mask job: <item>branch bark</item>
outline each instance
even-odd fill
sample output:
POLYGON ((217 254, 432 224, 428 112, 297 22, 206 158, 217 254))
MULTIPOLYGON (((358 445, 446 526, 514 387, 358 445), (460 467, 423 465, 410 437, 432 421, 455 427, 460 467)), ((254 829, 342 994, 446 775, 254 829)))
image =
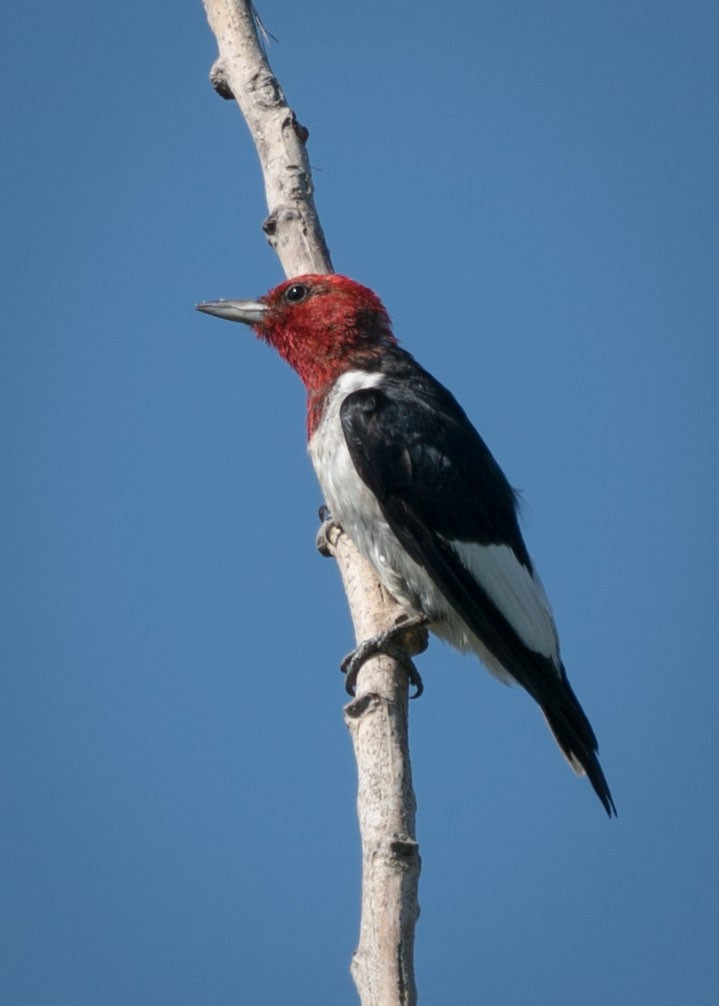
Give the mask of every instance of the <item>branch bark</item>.
POLYGON ((224 98, 235 98, 245 119, 261 163, 269 215, 263 224, 263 230, 279 258, 287 277, 308 273, 328 273, 333 271, 330 255, 314 204, 311 171, 305 145, 309 133, 298 121, 270 67, 258 37, 256 17, 252 3, 247 0, 203 0, 209 23, 218 43, 219 55, 209 75, 213 86, 224 98))
MULTIPOLYGON (((420 859, 415 833, 415 799, 412 787, 408 739, 408 682, 405 670, 393 659, 385 655, 368 659, 358 674, 356 698, 345 707, 345 718, 352 738, 358 768, 358 813, 363 849, 362 910, 359 944, 352 961, 352 973, 363 1006, 415 1006, 416 997, 413 962, 414 929, 419 912, 417 899, 420 859)), ((334 271, 314 202, 311 172, 306 150, 308 131, 299 123, 269 65, 258 36, 257 19, 250 0, 203 0, 208 20, 218 44, 219 56, 211 71, 211 82, 222 98, 234 97, 243 113, 261 163, 269 215, 262 226, 287 276, 334 271)), ((347 596, 358 642, 393 626, 402 609, 384 590, 373 571, 345 533, 335 530, 326 536, 326 548, 336 558, 347 596)), ((413 653, 423 647, 423 640, 414 639, 413 653)))
MULTIPOLYGON (((351 735, 358 771, 358 814, 362 844, 362 906, 359 943, 352 960, 351 971, 363 1006, 414 1006, 417 1000, 413 958, 415 925, 419 915, 418 886, 421 863, 415 828, 416 802, 412 784, 408 734, 408 678, 405 670, 387 655, 368 660, 359 673, 355 699, 345 707, 345 720, 351 735)), ((334 526, 327 533, 326 544, 338 563, 353 620, 357 643, 394 625, 398 607, 347 535, 334 526)), ((427 634, 422 630, 403 643, 412 654, 423 650, 427 634)))

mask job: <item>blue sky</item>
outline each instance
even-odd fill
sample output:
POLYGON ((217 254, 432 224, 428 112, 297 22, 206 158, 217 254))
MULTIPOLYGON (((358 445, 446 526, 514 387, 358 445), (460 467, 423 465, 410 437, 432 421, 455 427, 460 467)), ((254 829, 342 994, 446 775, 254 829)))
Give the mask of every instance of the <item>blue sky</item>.
MULTIPOLYGON (((345 698, 337 665, 353 639, 337 571, 313 549, 320 495, 305 454, 303 390, 289 369, 245 330, 195 313, 197 300, 257 296, 282 278, 259 227, 265 211, 257 161, 236 107, 215 97, 206 80, 216 49, 200 3, 41 3, 8 9, 3 32, 3 325, 0 405, 3 434, 1 841, 3 953, 0 1000, 29 1005, 354 1003, 348 967, 358 930, 359 869, 354 766, 340 711, 345 698)), ((436 641, 420 662, 426 693, 412 708, 411 734, 423 866, 416 969, 423 1004, 709 1004, 716 997, 718 628, 716 582, 718 262, 718 12, 715 3, 553 3, 337 4, 279 2, 259 8, 272 35, 271 61, 309 136, 319 210, 336 266, 381 293, 403 343, 456 394, 525 498, 524 531, 556 611, 568 673, 595 727, 620 818, 609 823, 588 784, 568 771, 532 702, 436 641)))

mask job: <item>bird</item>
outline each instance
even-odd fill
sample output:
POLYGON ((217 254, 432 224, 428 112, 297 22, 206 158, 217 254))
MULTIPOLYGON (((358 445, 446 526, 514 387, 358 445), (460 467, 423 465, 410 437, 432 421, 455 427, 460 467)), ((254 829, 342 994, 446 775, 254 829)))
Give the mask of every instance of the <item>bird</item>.
POLYGON ((199 303, 198 311, 248 325, 295 370, 306 387, 308 452, 330 513, 377 572, 380 581, 403 608, 427 623, 429 630, 461 652, 473 651, 491 673, 504 682, 522 685, 539 706, 563 754, 577 774, 586 775, 609 817, 617 810, 598 758, 597 738, 569 682, 562 659, 552 609, 521 532, 518 517, 519 498, 479 433, 453 395, 398 343, 387 311, 375 291, 340 274, 307 274, 288 279, 256 300, 222 300, 199 303))

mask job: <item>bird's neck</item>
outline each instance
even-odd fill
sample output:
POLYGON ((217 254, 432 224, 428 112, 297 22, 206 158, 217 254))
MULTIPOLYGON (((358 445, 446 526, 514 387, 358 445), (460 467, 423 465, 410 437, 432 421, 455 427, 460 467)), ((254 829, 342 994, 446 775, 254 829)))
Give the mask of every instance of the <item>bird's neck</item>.
POLYGON ((358 387, 374 383, 373 376, 381 376, 388 353, 379 351, 376 347, 371 351, 358 352, 344 358, 340 366, 329 366, 330 360, 316 361, 320 366, 315 366, 309 375, 300 374, 307 390, 307 431, 309 440, 321 421, 329 402, 338 394, 343 398, 358 387))

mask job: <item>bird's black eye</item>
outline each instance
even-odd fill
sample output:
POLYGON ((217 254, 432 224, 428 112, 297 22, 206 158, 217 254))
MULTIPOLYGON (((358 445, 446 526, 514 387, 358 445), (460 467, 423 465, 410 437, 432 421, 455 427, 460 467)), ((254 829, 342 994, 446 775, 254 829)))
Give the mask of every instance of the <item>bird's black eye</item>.
POLYGON ((302 284, 293 284, 285 291, 285 299, 289 302, 294 303, 298 303, 304 300, 307 296, 309 292, 309 288, 302 284))

